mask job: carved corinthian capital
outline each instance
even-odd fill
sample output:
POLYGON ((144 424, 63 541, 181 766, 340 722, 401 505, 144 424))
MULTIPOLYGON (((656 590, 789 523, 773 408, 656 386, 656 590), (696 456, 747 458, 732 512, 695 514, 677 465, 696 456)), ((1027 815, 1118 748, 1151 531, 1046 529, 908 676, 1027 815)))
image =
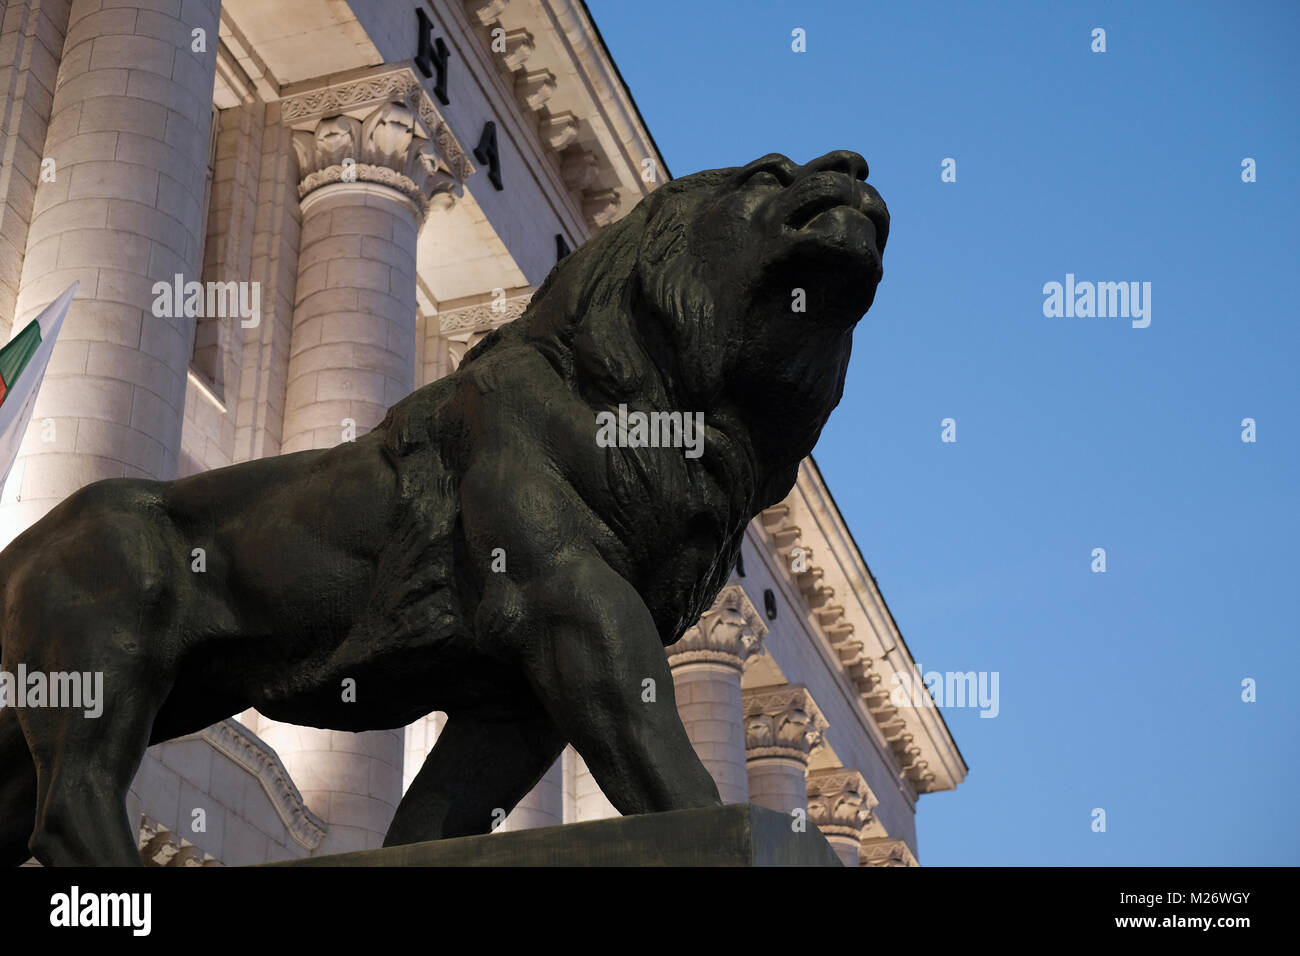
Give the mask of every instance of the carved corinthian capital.
POLYGON ((293 93, 279 101, 280 120, 294 129, 294 144, 300 167, 300 197, 333 182, 367 182, 388 186, 408 196, 423 214, 428 208, 448 205, 463 192, 463 185, 475 168, 442 118, 434 102, 409 63, 381 65, 347 79, 293 93))
POLYGON ((741 669, 748 658, 762 652, 762 642, 768 630, 767 625, 742 588, 733 584, 723 589, 698 624, 688 629, 680 640, 671 646, 668 652, 670 666, 680 666, 693 663, 706 662, 727 664, 741 669))
POLYGON ((800 686, 781 686, 744 690, 744 708, 747 760, 769 757, 788 757, 807 762, 810 752, 824 743, 823 735, 828 723, 806 689, 800 686))
POLYGON ((295 131, 293 140, 300 171, 299 197, 304 198, 313 191, 329 184, 352 182, 376 183, 389 187, 411 199, 423 216, 431 208, 445 207, 453 203, 459 183, 433 144, 418 132, 416 112, 404 103, 393 101, 376 107, 360 121, 345 114, 320 118, 312 131, 295 131))
POLYGON ((860 839, 873 820, 872 812, 878 801, 859 772, 842 768, 811 771, 807 776, 808 803, 809 817, 825 835, 841 835, 860 839))

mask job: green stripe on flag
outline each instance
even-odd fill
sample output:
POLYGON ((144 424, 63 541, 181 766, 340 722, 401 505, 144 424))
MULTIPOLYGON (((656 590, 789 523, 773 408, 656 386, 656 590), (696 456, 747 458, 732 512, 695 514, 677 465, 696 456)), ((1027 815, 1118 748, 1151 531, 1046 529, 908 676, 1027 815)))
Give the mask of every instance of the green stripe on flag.
POLYGON ((19 334, 0 350, 0 377, 7 389, 11 389, 13 383, 41 344, 40 324, 34 319, 19 334))

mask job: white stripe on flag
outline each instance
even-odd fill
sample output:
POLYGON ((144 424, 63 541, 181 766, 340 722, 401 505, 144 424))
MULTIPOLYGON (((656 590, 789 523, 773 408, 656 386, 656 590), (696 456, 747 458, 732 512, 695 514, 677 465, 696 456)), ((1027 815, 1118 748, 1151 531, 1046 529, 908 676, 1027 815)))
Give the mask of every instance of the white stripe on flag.
POLYGON ((4 486, 16 458, 32 414, 36 398, 57 337, 74 296, 77 286, 76 281, 36 317, 41 331, 41 344, 18 376, 0 408, 0 468, 4 477, 0 479, 0 489, 4 486))

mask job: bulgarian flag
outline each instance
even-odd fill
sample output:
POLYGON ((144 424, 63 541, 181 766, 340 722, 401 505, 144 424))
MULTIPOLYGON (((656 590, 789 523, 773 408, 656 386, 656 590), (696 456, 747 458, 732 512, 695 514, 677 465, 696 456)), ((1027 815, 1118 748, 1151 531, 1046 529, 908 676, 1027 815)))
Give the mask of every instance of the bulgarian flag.
POLYGON ((16 458, 34 407, 35 401, 57 337, 77 287, 75 282, 29 323, 0 350, 0 477, 0 489, 4 484, 16 458))

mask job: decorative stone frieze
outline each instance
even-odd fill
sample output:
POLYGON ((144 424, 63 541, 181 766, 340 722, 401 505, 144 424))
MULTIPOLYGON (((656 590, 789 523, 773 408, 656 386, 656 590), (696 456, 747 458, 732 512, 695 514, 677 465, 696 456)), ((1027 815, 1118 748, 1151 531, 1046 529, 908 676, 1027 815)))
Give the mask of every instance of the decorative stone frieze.
POLYGON ((533 290, 505 299, 503 309, 494 309, 492 301, 485 302, 453 310, 439 312, 437 317, 439 332, 443 336, 465 333, 487 332, 515 320, 522 315, 531 300, 533 290))
POLYGON ((920 865, 906 843, 901 840, 886 838, 876 838, 862 841, 859 853, 861 866, 876 867, 919 867, 920 865))

